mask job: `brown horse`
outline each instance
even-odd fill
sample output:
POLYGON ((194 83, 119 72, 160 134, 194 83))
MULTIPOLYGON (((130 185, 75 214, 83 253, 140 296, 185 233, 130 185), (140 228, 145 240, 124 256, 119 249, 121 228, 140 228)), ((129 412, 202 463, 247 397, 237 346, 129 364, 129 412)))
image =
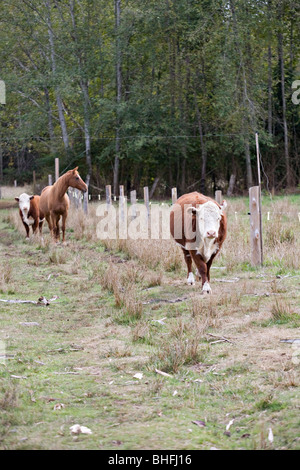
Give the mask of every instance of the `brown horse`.
POLYGON ((47 221, 51 233, 55 241, 58 242, 60 238, 60 234, 59 221, 62 216, 62 229, 63 243, 65 240, 65 235, 66 221, 70 204, 68 195, 65 193, 70 186, 85 192, 89 189, 81 178, 78 172, 78 166, 76 168, 67 172, 63 175, 51 186, 44 187, 40 197, 40 210, 44 215, 47 221))

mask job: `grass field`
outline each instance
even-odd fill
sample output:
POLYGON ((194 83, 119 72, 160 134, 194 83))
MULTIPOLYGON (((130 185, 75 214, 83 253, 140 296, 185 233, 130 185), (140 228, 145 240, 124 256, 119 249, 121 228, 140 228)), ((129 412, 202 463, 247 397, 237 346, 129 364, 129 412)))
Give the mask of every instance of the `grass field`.
POLYGON ((96 206, 90 205, 89 216, 73 211, 68 219, 67 246, 53 245, 46 228, 44 244, 37 239, 25 242, 25 232, 18 217, 17 209, 3 205, 0 215, 0 300, 37 300, 41 295, 53 300, 47 305, 0 303, 0 449, 189 449, 300 449, 299 402, 299 377, 300 347, 282 340, 300 338, 300 235, 300 195, 263 200, 264 248, 264 268, 254 268, 250 265, 248 199, 228 200, 228 237, 212 269, 212 295, 201 295, 200 283, 190 287, 185 283, 186 271, 180 249, 170 240, 99 240, 96 235, 96 206), (72 435, 70 429, 75 423, 88 427, 93 434, 72 435))

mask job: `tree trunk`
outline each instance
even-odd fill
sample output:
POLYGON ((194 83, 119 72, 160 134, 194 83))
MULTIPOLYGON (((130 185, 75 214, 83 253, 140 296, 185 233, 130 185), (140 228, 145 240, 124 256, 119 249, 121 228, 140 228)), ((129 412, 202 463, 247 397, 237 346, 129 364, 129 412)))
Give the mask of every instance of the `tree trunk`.
MULTIPOLYGON (((80 78, 79 82, 83 97, 84 119, 84 128, 85 144, 86 162, 88 169, 88 173, 85 180, 89 182, 92 173, 92 165, 91 148, 90 125, 90 103, 89 96, 88 79, 86 78, 80 78)), ((70 13, 72 21, 73 31, 73 38, 76 44, 76 50, 78 59, 79 71, 81 77, 84 75, 84 68, 85 62, 84 57, 84 53, 80 47, 80 44, 78 39, 76 22, 75 11, 75 1, 73 0, 70 3, 70 13)))
POLYGON ((157 176, 154 181, 150 191, 149 197, 150 199, 152 198, 154 194, 158 183, 160 179, 161 178, 157 176))
MULTIPOLYGON (((282 107, 282 116, 284 136, 284 149, 286 172, 286 182, 288 188, 292 185, 289 153, 288 130, 286 112, 285 84, 284 62, 283 49, 283 37, 281 29, 278 34, 278 53, 280 72, 281 85, 282 107)), ((279 23, 281 26, 282 18, 282 11, 280 6, 279 17, 279 23)))
POLYGON ((81 80, 80 83, 81 88, 83 93, 84 105, 84 127, 85 141, 86 161, 88 169, 88 177, 90 178, 92 174, 92 165, 91 148, 90 125, 89 111, 90 111, 89 97, 88 86, 87 80, 81 80))
POLYGON ((0 184, 3 180, 3 153, 1 141, 1 134, 0 136, 0 184))
POLYGON ((235 174, 231 174, 229 182, 229 184, 227 192, 227 196, 229 196, 229 197, 233 195, 235 184, 236 179, 236 175, 235 174))
POLYGON ((206 145, 203 134, 203 127, 200 110, 197 101, 196 93, 194 91, 194 99, 195 105, 198 124, 198 128, 200 136, 201 146, 201 153, 202 159, 201 172, 200 189, 200 193, 205 194, 206 169, 207 159, 207 152, 206 145))
MULTIPOLYGON (((54 36, 52 27, 51 16, 51 6, 49 0, 43 0, 46 7, 46 21, 48 29, 49 42, 50 46, 51 63, 53 76, 55 79, 56 73, 56 66, 55 51, 54 36)), ((59 89, 57 86, 55 91, 59 118, 65 150, 68 152, 70 147, 69 146, 69 140, 66 123, 64 115, 63 105, 59 89)))
POLYGON ((270 44, 268 47, 268 133, 271 138, 272 136, 272 52, 270 44))
POLYGON ((114 195, 118 195, 119 177, 119 172, 120 150, 120 109, 119 109, 122 97, 122 60, 120 38, 121 5, 121 0, 115 0, 115 20, 116 42, 116 81, 117 105, 116 132, 115 153, 114 170, 113 187, 114 195))
POLYGON ((246 175, 248 188, 252 186, 252 174, 251 161, 249 139, 249 132, 248 128, 249 126, 249 122, 248 112, 246 116, 246 110, 250 110, 250 120, 251 118, 251 109, 248 108, 252 106, 248 94, 248 89, 246 73, 244 60, 240 42, 239 32, 237 22, 234 0, 230 0, 230 7, 232 14, 233 22, 233 26, 235 34, 235 40, 237 51, 239 55, 240 59, 240 65, 242 72, 243 79, 242 88, 242 99, 244 111, 243 120, 242 118, 243 124, 244 146, 245 151, 246 169, 247 174, 246 175))
POLYGON ((53 119, 51 106, 49 94, 49 91, 47 87, 44 87, 46 106, 46 107, 48 118, 48 127, 50 143, 50 153, 53 154, 55 153, 55 136, 54 132, 53 119))
POLYGON ((253 184, 252 171, 251 162, 250 147, 249 142, 249 138, 247 134, 245 137, 244 135, 244 146, 245 150, 246 166, 247 185, 249 189, 253 184))

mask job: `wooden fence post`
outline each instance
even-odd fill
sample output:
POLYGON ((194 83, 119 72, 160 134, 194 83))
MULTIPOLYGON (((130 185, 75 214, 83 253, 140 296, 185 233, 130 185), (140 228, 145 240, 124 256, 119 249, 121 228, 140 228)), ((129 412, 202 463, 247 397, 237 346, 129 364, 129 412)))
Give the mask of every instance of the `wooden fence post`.
POLYGON ((263 261, 262 240, 261 212, 260 189, 259 185, 249 188, 250 221, 250 235, 251 257, 251 264, 254 266, 262 265, 263 261))
POLYGON ((84 193, 83 194, 83 210, 85 214, 88 214, 88 204, 89 198, 88 191, 84 193))
POLYGON ((172 205, 176 203, 177 201, 177 188, 175 187, 176 188, 172 188, 172 205))
POLYGON ((86 182, 86 184, 88 188, 87 193, 86 191, 83 195, 83 209, 85 214, 87 215, 88 214, 88 210, 89 192, 89 187, 90 177, 91 176, 87 175, 86 182))
POLYGON ((70 188, 69 187, 67 191, 70 202, 71 207, 73 204, 73 200, 72 189, 70 188))
POLYGON ((107 210, 109 209, 112 203, 111 194, 111 185, 106 185, 106 198, 107 210))
POLYGON ((37 172, 33 171, 33 194, 37 193, 36 192, 36 173, 37 172))
POLYGON ((144 187, 144 200, 147 210, 147 222, 149 223, 150 210, 149 197, 149 189, 148 187, 144 187))
POLYGON ((127 205, 126 201, 127 199, 124 194, 124 186, 120 184, 119 189, 119 238, 122 239, 126 239, 127 237, 127 205))
POLYGON ((124 217, 125 204, 124 189, 124 185, 120 185, 119 188, 119 208, 121 217, 121 221, 124 222, 125 216, 124 217))
POLYGON ((78 205, 79 209, 82 209, 82 205, 83 197, 82 192, 80 190, 76 189, 78 201, 78 205))
POLYGON ((136 218, 136 190, 132 190, 130 193, 131 210, 131 214, 134 219, 136 218))
POLYGON ((48 176, 48 186, 52 186, 53 182, 52 181, 52 176, 50 173, 48 176))
POLYGON ((55 158, 55 181, 57 181, 59 177, 59 158, 55 158))
POLYGON ((216 192, 215 190, 215 199, 217 203, 221 205, 223 201, 222 196, 222 192, 221 190, 217 190, 216 192))
POLYGON ((76 209, 78 209, 78 201, 76 191, 77 190, 72 188, 71 191, 72 196, 73 204, 76 209))

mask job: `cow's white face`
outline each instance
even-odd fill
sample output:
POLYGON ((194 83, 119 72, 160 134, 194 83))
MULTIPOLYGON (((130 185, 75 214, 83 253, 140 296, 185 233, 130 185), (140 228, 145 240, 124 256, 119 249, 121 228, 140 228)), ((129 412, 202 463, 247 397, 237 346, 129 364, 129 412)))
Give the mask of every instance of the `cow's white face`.
POLYGON ((24 193, 14 199, 19 202, 19 207, 24 216, 27 217, 28 213, 30 209, 30 201, 35 197, 33 196, 29 196, 28 194, 24 193))
POLYGON ((223 211, 226 206, 221 206, 221 210, 214 202, 209 201, 205 203, 200 205, 196 208, 191 209, 193 213, 197 215, 197 224, 200 235, 202 240, 209 239, 214 239, 218 238, 219 234, 220 223, 223 211))

